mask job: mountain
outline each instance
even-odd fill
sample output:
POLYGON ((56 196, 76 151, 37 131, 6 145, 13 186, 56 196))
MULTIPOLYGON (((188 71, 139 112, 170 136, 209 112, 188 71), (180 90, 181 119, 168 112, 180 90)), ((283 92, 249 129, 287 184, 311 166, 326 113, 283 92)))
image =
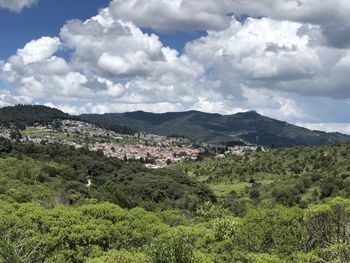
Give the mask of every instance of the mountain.
POLYGON ((57 109, 39 105, 16 105, 18 106, 0 108, 0 124, 6 126, 14 124, 29 125, 36 123, 46 124, 58 119, 73 119, 86 121, 96 124, 101 127, 116 131, 121 133, 132 134, 137 130, 162 135, 170 136, 174 135, 187 137, 201 143, 221 144, 232 145, 247 143, 260 144, 258 145, 269 146, 273 145, 277 147, 292 146, 301 146, 318 145, 348 141, 350 141, 350 136, 338 133, 329 133, 318 131, 313 131, 277 120, 263 116, 254 111, 252 111, 230 115, 225 115, 206 113, 197 111, 177 112, 172 112, 159 114, 140 111, 124 113, 110 113, 101 115, 95 114, 85 114, 78 116, 72 116, 57 109))
POLYGON ((124 125, 136 130, 168 136, 174 135, 187 137, 201 143, 224 144, 231 145, 235 144, 250 143, 257 144, 269 147, 273 145, 279 147, 320 145, 325 144, 342 142, 350 140, 350 136, 338 133, 329 133, 318 131, 313 131, 277 120, 263 116, 254 111, 239 113, 231 115, 225 115, 206 113, 197 111, 177 112, 172 112, 159 114, 140 111, 135 112, 121 113, 110 113, 101 115, 95 114, 86 114, 80 115, 80 118, 88 121, 124 125))

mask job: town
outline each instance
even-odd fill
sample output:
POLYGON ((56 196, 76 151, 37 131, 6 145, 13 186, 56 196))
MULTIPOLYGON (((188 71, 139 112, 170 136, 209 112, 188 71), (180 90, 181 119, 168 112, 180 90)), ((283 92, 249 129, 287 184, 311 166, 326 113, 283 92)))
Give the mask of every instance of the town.
POLYGON ((0 137, 2 137, 23 142, 29 142, 41 144, 52 144, 57 143, 79 148, 85 147, 92 151, 99 152, 106 156, 121 159, 125 161, 136 161, 144 163, 146 167, 155 169, 165 167, 171 164, 177 163, 189 160, 198 160, 207 156, 209 151, 212 157, 219 158, 224 158, 230 155, 243 155, 248 152, 255 151, 260 147, 252 145, 246 146, 222 147, 214 146, 203 144, 198 145, 189 139, 177 136, 170 137, 138 132, 133 135, 121 134, 100 127, 94 124, 76 120, 58 120, 48 125, 36 124, 28 126, 21 130, 17 129, 0 127, 0 137))

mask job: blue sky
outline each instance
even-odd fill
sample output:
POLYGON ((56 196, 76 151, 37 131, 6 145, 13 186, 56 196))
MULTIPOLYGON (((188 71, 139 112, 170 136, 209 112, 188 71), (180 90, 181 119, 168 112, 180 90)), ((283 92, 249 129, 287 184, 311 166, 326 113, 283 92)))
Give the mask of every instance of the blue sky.
POLYGON ((350 69, 350 32, 350 2, 342 1, 335 6, 333 0, 292 0, 287 2, 278 0, 265 1, 253 0, 138 0, 0 0, 0 106, 22 103, 38 103, 56 107, 73 114, 88 112, 102 113, 141 110, 157 112, 191 110, 191 109, 228 114, 249 110, 310 128, 350 133, 350 86, 348 80, 350 69))
MULTIPOLYGON (((1 41, 0 52, 0 59, 6 59, 16 52, 17 48, 21 48, 29 41, 45 36, 49 36, 53 37, 58 35, 61 28, 67 20, 76 19, 85 20, 97 14, 98 10, 107 6, 110 0, 42 0, 30 8, 26 8, 20 13, 13 12, 7 9, 0 9, 0 35, 4 36, 1 41)), ((171 32, 158 34, 164 44, 180 51, 181 52, 185 44, 190 41, 206 34, 206 31, 198 31, 194 32, 171 32)), ((154 33, 153 29, 143 27, 142 31, 149 33, 154 33)))
POLYGON ((17 49, 23 47, 28 42, 34 39, 40 38, 42 36, 57 36, 62 26, 67 20, 74 19, 80 19, 84 20, 96 14, 98 9, 108 6, 109 0, 42 0, 35 5, 29 8, 25 8, 20 14, 6 9, 0 9, 0 35, 4 36, 1 41, 0 52, 0 59, 5 59, 16 52, 17 49))

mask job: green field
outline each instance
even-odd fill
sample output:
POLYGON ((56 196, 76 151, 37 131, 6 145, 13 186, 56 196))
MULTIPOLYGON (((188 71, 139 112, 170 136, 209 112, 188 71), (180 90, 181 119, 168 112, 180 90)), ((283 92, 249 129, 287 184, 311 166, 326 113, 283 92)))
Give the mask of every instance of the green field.
POLYGON ((53 138, 59 140, 68 140, 75 141, 77 137, 73 136, 67 136, 67 134, 62 132, 54 131, 44 131, 37 128, 28 128, 20 132, 24 136, 29 136, 33 138, 44 138, 48 137, 53 138))
POLYGON ((217 184, 208 184, 209 186, 213 191, 218 197, 225 197, 229 195, 232 191, 235 191, 237 193, 243 192, 246 188, 247 187, 251 187, 252 184, 244 182, 240 182, 242 183, 237 183, 229 184, 225 183, 217 184))

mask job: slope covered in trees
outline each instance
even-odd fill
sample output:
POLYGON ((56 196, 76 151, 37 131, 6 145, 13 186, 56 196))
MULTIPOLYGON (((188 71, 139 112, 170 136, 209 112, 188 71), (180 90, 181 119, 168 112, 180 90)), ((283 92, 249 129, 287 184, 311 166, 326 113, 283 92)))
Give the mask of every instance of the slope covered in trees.
POLYGON ((161 204, 165 207, 179 207, 184 208, 205 200, 216 200, 210 190, 199 183, 176 171, 172 172, 163 170, 148 170, 143 165, 136 163, 125 163, 117 159, 110 159, 98 153, 94 153, 84 149, 77 150, 60 145, 36 145, 28 143, 13 143, 4 139, 0 139, 0 152, 4 158, 0 158, 1 171, 0 176, 0 197, 5 200, 20 202, 38 202, 47 207, 63 204, 71 205, 83 203, 87 199, 94 199, 100 201, 107 201, 118 204, 123 207, 147 206, 151 208, 157 204, 161 204))
POLYGON ((111 113, 102 115, 92 114, 85 114, 80 116, 82 119, 90 121, 125 125, 134 129, 167 136, 174 135, 183 136, 195 140, 200 143, 226 144, 230 145, 244 142, 262 145, 269 147, 272 145, 280 147, 287 146, 298 146, 319 145, 331 143, 349 141, 349 136, 337 133, 328 133, 317 131, 313 131, 263 116, 253 111, 228 115, 213 114, 195 111, 167 113, 158 114, 139 111, 135 112, 116 114, 111 113))
POLYGON ((207 160, 200 162, 187 162, 174 166, 173 169, 181 170, 188 174, 189 176, 207 184, 221 197, 226 200, 227 205, 231 206, 237 202, 241 203, 240 209, 250 203, 271 204, 278 203, 287 206, 297 205, 301 207, 305 207, 312 203, 322 202, 326 198, 340 196, 346 198, 350 198, 350 144, 335 145, 318 147, 300 147, 280 149, 274 149, 267 152, 253 152, 244 156, 236 156, 223 159, 207 160))
POLYGON ((46 124, 51 123, 55 120, 60 119, 72 119, 73 117, 59 110, 52 108, 40 105, 16 105, 18 106, 0 108, 0 124, 5 126, 10 125, 31 125, 35 123, 46 124))
MULTIPOLYGON (((18 105, 14 106, 0 108, 0 126, 4 126, 6 127, 13 126, 24 130, 26 126, 31 126, 36 123, 43 125, 51 124, 58 120, 65 120, 69 119, 74 120, 81 120, 79 117, 70 115, 61 111, 57 109, 41 105, 18 105)), ((114 123, 108 123, 101 121, 97 121, 95 122, 91 122, 102 128, 114 131, 118 133, 125 134, 133 134, 136 132, 134 130, 124 125, 119 125, 114 123)))

